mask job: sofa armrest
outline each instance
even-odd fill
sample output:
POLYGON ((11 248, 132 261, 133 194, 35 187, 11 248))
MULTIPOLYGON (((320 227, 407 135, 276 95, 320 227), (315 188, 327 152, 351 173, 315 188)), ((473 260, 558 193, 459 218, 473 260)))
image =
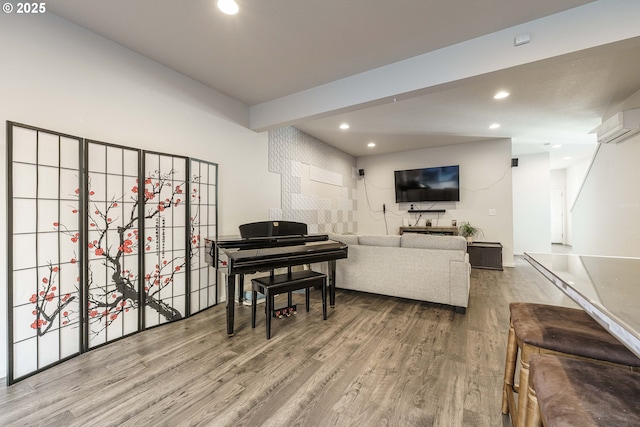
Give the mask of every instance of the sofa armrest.
POLYGON ((465 261, 450 261, 450 285, 451 305, 459 307, 467 307, 469 298, 470 286, 470 278, 471 266, 468 260, 468 254, 465 254, 465 261))

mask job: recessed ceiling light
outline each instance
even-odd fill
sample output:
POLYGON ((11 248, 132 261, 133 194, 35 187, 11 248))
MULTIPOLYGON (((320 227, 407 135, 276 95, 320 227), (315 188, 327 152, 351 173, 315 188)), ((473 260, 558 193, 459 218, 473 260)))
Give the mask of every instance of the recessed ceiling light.
POLYGON ((224 13, 230 15, 234 15, 238 13, 239 9, 239 7, 237 3, 233 0, 218 0, 217 3, 217 7, 224 13))
POLYGON ((340 125, 339 128, 343 130, 349 129, 350 126, 346 123, 344 123, 340 125))
POLYGON ((494 123, 489 126, 490 129, 496 129, 500 128, 501 125, 497 123, 494 123))
POLYGON ((507 97, 511 94, 508 92, 504 91, 500 91, 494 95, 494 99, 502 99, 507 97))
POLYGON ((552 148, 561 148, 562 146, 562 144, 556 144, 552 145, 552 148))
POLYGON ((376 146, 377 145, 373 142, 370 142, 366 145, 371 148, 376 146))
POLYGON ((573 158, 569 156, 566 157, 564 157, 563 160, 570 160, 573 158))

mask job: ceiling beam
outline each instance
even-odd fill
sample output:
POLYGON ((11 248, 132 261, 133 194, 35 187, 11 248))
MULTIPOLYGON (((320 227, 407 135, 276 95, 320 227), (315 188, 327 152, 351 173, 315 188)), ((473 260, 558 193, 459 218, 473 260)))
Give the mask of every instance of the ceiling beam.
POLYGON ((404 60, 250 107, 250 128, 259 131, 290 125, 309 119, 315 119, 348 111, 408 98, 445 84, 496 71, 640 36, 640 0, 600 0, 585 5, 404 60), (530 43, 514 47, 515 37, 524 34, 530 34, 530 43))

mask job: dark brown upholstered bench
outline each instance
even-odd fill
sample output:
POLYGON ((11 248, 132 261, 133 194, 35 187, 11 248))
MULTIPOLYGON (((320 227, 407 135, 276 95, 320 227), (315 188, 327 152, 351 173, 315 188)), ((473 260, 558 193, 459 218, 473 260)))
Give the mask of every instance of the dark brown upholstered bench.
POLYGON ((265 295, 266 313, 266 338, 270 340, 271 334, 271 318, 274 307, 274 301, 275 295, 294 291, 295 290, 305 289, 306 311, 309 311, 310 298, 309 297, 309 288, 321 286, 323 319, 327 320, 326 297, 327 276, 321 273, 309 270, 304 270, 252 279, 252 328, 255 328, 257 307, 257 291, 265 295))
POLYGON ((543 353, 595 360, 602 362, 635 368, 640 368, 640 360, 614 337, 601 326, 583 310, 549 305, 516 302, 510 304, 510 323, 505 368, 502 408, 502 414, 511 414, 512 422, 515 427, 521 427, 525 425, 527 402, 527 387, 529 375, 529 359, 532 354, 543 353), (514 383, 518 353, 520 351, 520 379, 518 387, 514 383), (518 403, 516 407, 514 392, 518 393, 518 403))
POLYGON ((631 371, 614 366, 582 360, 550 355, 531 355, 530 364, 529 394, 526 426, 531 427, 544 425, 548 427, 573 426, 587 427, 596 426, 611 427, 640 426, 640 373, 631 371))

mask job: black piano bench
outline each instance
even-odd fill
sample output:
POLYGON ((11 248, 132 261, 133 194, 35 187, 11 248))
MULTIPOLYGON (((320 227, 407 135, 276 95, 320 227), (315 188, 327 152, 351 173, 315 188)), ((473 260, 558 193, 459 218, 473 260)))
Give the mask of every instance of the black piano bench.
POLYGON ((274 275, 252 279, 252 328, 255 328, 257 307, 256 301, 258 292, 265 294, 266 314, 266 338, 270 340, 271 334, 271 319, 274 308, 274 299, 276 295, 296 290, 305 289, 306 310, 308 313, 310 300, 309 295, 309 288, 321 286, 323 315, 323 319, 327 320, 326 298, 327 276, 324 274, 309 270, 304 270, 284 274, 274 275))

